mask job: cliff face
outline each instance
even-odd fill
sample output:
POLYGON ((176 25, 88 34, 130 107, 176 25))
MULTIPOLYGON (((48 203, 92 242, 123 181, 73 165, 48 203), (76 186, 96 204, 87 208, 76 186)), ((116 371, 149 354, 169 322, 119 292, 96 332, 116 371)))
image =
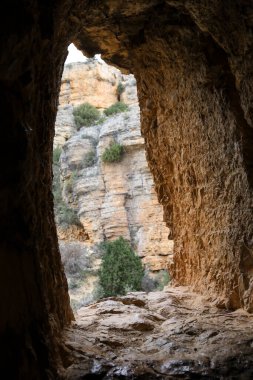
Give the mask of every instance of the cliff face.
POLYGON ((74 106, 87 102, 102 110, 110 106, 119 100, 127 104, 135 104, 139 101, 137 99, 136 82, 133 75, 124 75, 117 69, 100 60, 88 58, 86 62, 74 63, 65 65, 61 83, 61 87, 59 99, 59 103, 55 126, 55 131, 54 146, 62 146, 76 130, 72 113, 74 106), (118 96, 117 88, 120 83, 125 88, 122 94, 118 96))
MULTIPOLYGON (((158 202, 154 187, 154 183, 145 157, 144 140, 141 136, 140 127, 140 113, 138 103, 135 78, 131 75, 124 75, 117 69, 95 59, 90 59, 83 63, 66 65, 63 74, 60 96, 60 102, 56 120, 54 145, 59 146, 68 137, 67 142, 62 146, 63 150, 61 157, 61 175, 64 186, 64 196, 67 203, 78 210, 78 215, 88 237, 87 243, 92 245, 100 243, 106 239, 113 240, 122 236, 131 242, 136 251, 143 259, 143 263, 151 270, 157 270, 166 269, 172 258, 173 246, 173 241, 168 239, 169 231, 163 220, 163 211, 158 202), (129 111, 107 117, 103 123, 89 127, 83 127, 77 132, 72 113, 74 106, 87 102, 101 109, 107 108, 118 100, 117 87, 120 82, 124 88, 120 99, 130 105, 129 111), (106 148, 115 141, 124 147, 123 159, 118 163, 102 163, 102 155, 106 148), (88 154, 92 154, 92 162, 87 162, 88 154), (66 80, 70 84, 66 89, 66 80)), ((65 235, 60 231, 60 238, 65 235)))
POLYGON ((89 237, 88 243, 94 244, 99 243, 107 239, 112 240, 122 236, 132 242, 137 253, 143 258, 143 262, 152 270, 166 269, 168 262, 168 257, 172 258, 173 241, 168 241, 169 230, 163 221, 163 210, 157 199, 151 174, 147 164, 144 148, 144 141, 140 134, 139 106, 130 106, 129 111, 107 118, 105 122, 100 125, 82 128, 71 137, 63 147, 63 152, 61 156, 61 170, 64 186, 65 199, 77 208, 79 217, 89 237), (117 163, 103 163, 101 157, 105 149, 115 140, 124 147, 124 153, 121 161, 117 163), (94 161, 87 166, 86 158, 93 151, 94 161))
POLYGON ((65 65, 61 83, 61 89, 59 99, 59 106, 66 106, 66 104, 78 105, 82 103, 87 102, 93 105, 97 108, 103 109, 107 108, 118 100, 117 89, 119 82, 126 88, 120 97, 122 101, 127 104, 131 104, 137 102, 136 87, 136 82, 133 75, 124 75, 119 70, 112 66, 110 66, 101 60, 97 59, 87 59, 87 62, 72 63, 65 65))

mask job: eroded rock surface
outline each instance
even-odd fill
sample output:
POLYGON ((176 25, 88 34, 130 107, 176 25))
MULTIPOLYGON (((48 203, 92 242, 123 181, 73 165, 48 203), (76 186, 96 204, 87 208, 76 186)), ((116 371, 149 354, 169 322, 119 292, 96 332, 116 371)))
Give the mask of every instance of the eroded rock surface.
POLYGON ((253 96, 252 85, 253 76, 252 69, 253 40, 251 30, 253 26, 252 7, 248 1, 235 1, 228 4, 219 0, 198 2, 194 0, 153 1, 143 2, 101 2, 99 10, 90 8, 85 19, 86 23, 75 40, 78 46, 86 52, 101 51, 103 58, 132 72, 136 77, 140 102, 142 131, 146 144, 148 161, 154 177, 159 198, 164 207, 166 221, 175 239, 174 263, 170 269, 175 283, 194 286, 197 291, 211 292, 218 303, 233 308, 243 307, 253 312, 253 263, 252 250, 253 244, 252 191, 253 96))
POLYGON ((95 59, 89 59, 85 62, 71 63, 64 66, 64 69, 61 84, 61 89, 59 99, 59 105, 64 106, 67 104, 71 104, 75 106, 85 102, 89 103, 100 109, 106 109, 114 103, 120 100, 127 104, 132 104, 137 102, 136 82, 133 75, 124 75, 119 70, 112 66, 107 65, 104 61, 101 60, 95 59), (121 95, 117 93, 117 88, 120 83, 125 88, 121 95))
POLYGON ((121 236, 130 241, 138 254, 143 258, 143 262, 152 271, 166 269, 173 256, 173 240, 168 240, 169 230, 163 221, 163 210, 157 199, 152 176, 147 165, 144 148, 144 140, 141 136, 139 120, 139 109, 137 105, 130 107, 129 111, 107 118, 104 123, 90 127, 84 127, 73 135, 63 147, 63 152, 61 156, 61 170, 64 187, 65 198, 70 205, 77 207, 80 220, 89 238, 89 243, 96 244, 106 240, 113 240, 121 236), (104 163, 101 158, 104 151, 114 140, 125 148, 122 160, 117 163, 104 163), (94 163, 86 165, 85 159, 91 151, 94 155, 94 163))
POLYGON ((66 344, 72 359, 72 364, 67 368, 65 373, 66 379, 87 379, 91 376, 96 376, 101 379, 172 379, 176 378, 191 379, 250 379, 253 374, 253 334, 251 330, 253 316, 242 310, 234 312, 218 309, 211 303, 186 288, 167 288, 165 292, 137 293, 130 293, 124 297, 110 298, 80 309, 76 318, 76 323, 66 331, 66 344))
POLYGON ((72 114, 74 107, 86 102, 91 104, 97 108, 103 110, 120 100, 126 104, 138 104, 136 85, 136 81, 133 75, 124 75, 116 68, 108 65, 101 60, 93 59, 87 59, 86 62, 73 63, 65 65, 61 82, 61 88, 59 98, 59 103, 55 126, 55 131, 54 146, 61 146, 75 133, 75 126, 74 119, 72 114), (123 87, 123 92, 119 95, 117 88, 120 83, 123 87))

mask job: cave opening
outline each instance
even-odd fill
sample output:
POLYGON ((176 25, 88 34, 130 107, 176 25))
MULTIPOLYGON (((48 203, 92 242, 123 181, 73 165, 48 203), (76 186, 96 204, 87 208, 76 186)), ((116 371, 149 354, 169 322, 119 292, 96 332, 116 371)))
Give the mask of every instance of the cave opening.
POLYGON ((252 345, 253 277, 252 240, 253 232, 252 211, 251 154, 253 94, 252 53, 252 5, 247 1, 224 2, 217 0, 209 2, 157 0, 144 1, 79 1, 69 0, 46 2, 39 0, 18 2, 10 0, 1 14, 0 114, 2 135, 1 164, 1 251, 0 260, 1 322, 0 326, 1 372, 11 379, 106 378, 168 378, 172 376, 208 378, 252 378, 252 345), (101 305, 99 315, 91 307, 90 314, 82 317, 82 326, 71 324, 73 317, 69 302, 66 280, 61 263, 53 211, 53 198, 51 193, 53 132, 61 76, 69 40, 73 40, 81 50, 91 56, 100 51, 107 62, 133 73, 137 81, 141 113, 141 124, 150 168, 154 177, 159 200, 163 206, 165 218, 175 242, 174 261, 170 269, 175 287, 156 299, 127 297, 101 305), (125 329, 127 316, 132 315, 132 324, 125 329), (190 286, 195 293, 178 286, 190 286), (111 323, 118 334, 111 335, 111 323))
POLYGON ((114 266, 110 265, 104 275, 105 278, 110 278, 112 283, 106 286, 112 290, 108 294, 115 296, 131 291, 140 290, 146 292, 163 289, 170 280, 168 266, 172 262, 173 248, 173 241, 168 239, 169 230, 164 221, 162 207, 158 202, 154 184, 145 155, 144 144, 140 129, 140 114, 137 94, 136 81, 133 75, 124 75, 116 68, 105 63, 98 54, 91 58, 86 57, 72 44, 68 47, 69 53, 64 66, 55 127, 53 158, 53 189, 55 218, 60 251, 68 283, 71 306, 76 314, 81 307, 91 303, 102 297, 105 291, 101 285, 100 267, 105 249, 112 249, 118 245, 125 253, 133 251, 141 258, 142 276, 134 266, 123 269, 118 267, 117 260, 123 260, 128 265, 123 253, 115 252, 114 266), (124 286, 115 285, 120 279, 124 286), (134 274, 141 278, 137 281, 134 274))

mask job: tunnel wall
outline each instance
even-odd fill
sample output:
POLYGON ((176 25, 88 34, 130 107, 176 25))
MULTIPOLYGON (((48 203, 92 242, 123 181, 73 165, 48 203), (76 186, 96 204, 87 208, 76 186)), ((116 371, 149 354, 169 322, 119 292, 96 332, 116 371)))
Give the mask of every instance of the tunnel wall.
POLYGON ((0 370, 5 379, 34 379, 57 378, 57 364, 60 368, 60 331, 73 318, 68 299, 67 284, 61 263, 53 214, 53 200, 51 190, 52 171, 51 166, 54 125, 61 74, 66 53, 67 40, 60 40, 56 32, 56 18, 53 7, 45 2, 9 1, 3 12, 1 3, 0 95, 1 155, 0 226, 0 297, 1 301, 0 322, 0 370))
MULTIPOLYGON (((165 219, 169 225, 173 225, 173 233, 175 241, 175 250, 174 263, 170 269, 175 285, 190 285, 196 290, 205 293, 217 306, 232 308, 244 307, 249 311, 253 312, 252 283, 253 266, 252 245, 252 144, 253 140, 251 115, 252 97, 249 90, 252 85, 252 70, 247 66, 252 57, 252 40, 247 39, 247 28, 245 14, 240 15, 238 5, 231 2, 224 7, 218 2, 213 2, 211 10, 205 2, 197 6, 195 2, 186 2, 183 14, 178 9, 176 25, 161 24, 167 9, 164 9, 158 25, 159 16, 155 17, 146 36, 147 42, 135 53, 139 63, 136 74, 139 83, 142 114, 142 130, 146 140, 148 159, 154 176, 160 202, 164 205, 165 219), (157 36, 154 30, 159 30, 157 36)), ((167 20, 172 17, 173 9, 168 9, 167 20)))
POLYGON ((198 2, 192 1, 139 2, 137 7, 130 3, 99 2, 95 12, 90 9, 81 33, 77 36, 76 43, 85 52, 102 52, 103 59, 133 72, 136 76, 141 110, 142 132, 146 142, 147 158, 155 180, 158 197, 164 208, 164 219, 172 231, 171 237, 175 240, 174 262, 170 269, 174 285, 190 285, 194 289, 205 293, 217 306, 232 308, 244 307, 249 311, 253 311, 252 287, 253 264, 252 243, 252 147, 253 138, 252 127, 252 71, 251 67, 253 42, 251 34, 252 22, 252 8, 248 2, 227 1, 198 2))

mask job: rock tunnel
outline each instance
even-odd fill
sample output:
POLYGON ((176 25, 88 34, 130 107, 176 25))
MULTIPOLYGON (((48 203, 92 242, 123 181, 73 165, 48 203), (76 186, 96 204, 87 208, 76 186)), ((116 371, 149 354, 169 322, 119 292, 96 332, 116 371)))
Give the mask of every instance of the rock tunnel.
POLYGON ((1 4, 0 112, 2 137, 1 158, 1 250, 0 263, 1 321, 0 325, 1 345, 1 371, 7 371, 9 379, 57 379, 57 366, 64 356, 61 340, 61 331, 73 318, 68 298, 67 285, 59 254, 53 211, 53 200, 51 191, 52 171, 51 167, 54 127, 61 76, 68 46, 71 41, 89 57, 99 52, 107 62, 136 75, 141 113, 142 133, 145 139, 148 162, 154 177, 159 200, 164 208, 165 219, 172 232, 175 243, 174 263, 170 269, 175 285, 187 285, 209 296, 220 307, 253 311, 253 223, 252 218, 253 152, 253 73, 252 69, 253 47, 253 6, 249 0, 227 1, 216 0, 199 2, 195 0, 103 1, 76 0, 50 1, 12 0, 1 4))

